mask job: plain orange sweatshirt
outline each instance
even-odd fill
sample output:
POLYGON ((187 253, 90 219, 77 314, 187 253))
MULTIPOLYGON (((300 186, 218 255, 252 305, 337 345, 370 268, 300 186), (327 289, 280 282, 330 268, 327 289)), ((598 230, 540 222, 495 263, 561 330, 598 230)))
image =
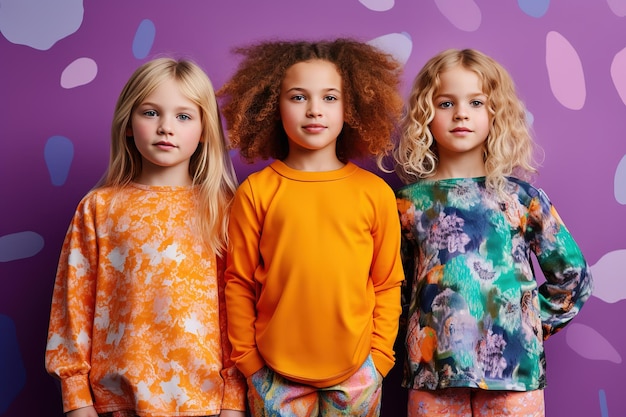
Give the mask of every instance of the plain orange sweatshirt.
POLYGON ((244 375, 249 376, 266 365, 289 380, 320 387, 332 386, 350 377, 371 354, 378 371, 385 376, 395 363, 393 345, 397 334, 400 311, 400 286, 404 278, 400 258, 400 229, 394 192, 380 177, 351 163, 338 170, 325 172, 305 172, 292 169, 280 161, 274 161, 271 165, 249 176, 238 189, 232 208, 229 231, 230 239, 225 293, 233 360, 244 375))

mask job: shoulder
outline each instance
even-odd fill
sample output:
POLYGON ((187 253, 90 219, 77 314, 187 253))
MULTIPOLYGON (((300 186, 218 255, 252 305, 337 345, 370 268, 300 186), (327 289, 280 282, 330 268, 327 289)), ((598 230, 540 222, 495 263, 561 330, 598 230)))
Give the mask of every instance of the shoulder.
POLYGON ((107 201, 112 199, 116 192, 113 187, 99 187, 91 190, 84 195, 80 201, 79 206, 89 206, 94 205, 100 202, 107 201))
POLYGON ((357 178, 361 181, 366 182, 378 187, 391 189, 389 183, 378 174, 350 162, 348 166, 354 166, 354 172, 355 178, 357 178))
POLYGON ((515 194, 521 203, 527 206, 534 200, 538 200, 542 203, 546 204, 550 204, 550 201, 546 193, 541 189, 523 180, 513 177, 507 177, 506 179, 510 194, 515 194))

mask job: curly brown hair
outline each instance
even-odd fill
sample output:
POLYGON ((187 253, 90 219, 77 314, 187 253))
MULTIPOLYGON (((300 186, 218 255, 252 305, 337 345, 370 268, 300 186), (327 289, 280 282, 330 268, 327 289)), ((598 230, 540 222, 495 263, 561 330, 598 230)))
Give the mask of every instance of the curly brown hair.
POLYGON ((402 110, 403 101, 398 89, 401 77, 402 65, 390 55, 368 44, 352 39, 340 38, 333 40, 307 41, 266 41, 233 49, 234 53, 244 56, 236 72, 217 92, 232 148, 237 148, 245 161, 251 163, 259 159, 285 159, 289 150, 288 140, 280 119, 278 106, 281 84, 288 68, 297 63, 319 59, 334 63, 341 77, 345 100, 343 129, 337 140, 337 156, 343 162, 353 158, 376 157, 379 163, 393 147, 392 136, 396 129, 402 110))

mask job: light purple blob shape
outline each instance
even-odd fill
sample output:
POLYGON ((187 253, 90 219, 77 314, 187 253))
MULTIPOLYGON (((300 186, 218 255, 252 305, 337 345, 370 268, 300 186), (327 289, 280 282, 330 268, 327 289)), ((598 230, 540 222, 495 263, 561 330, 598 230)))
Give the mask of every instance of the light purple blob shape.
POLYGON ((387 11, 393 8, 395 0, 359 0, 359 2, 369 9, 375 11, 387 11))
POLYGON ((472 32, 478 29, 481 23, 482 16, 479 6, 472 0, 435 0, 435 4, 443 15, 457 28, 464 31, 472 32))
POLYGON ((566 342, 570 348, 583 357, 592 360, 604 360, 618 364, 622 362, 622 358, 618 351, 614 348, 610 342, 594 329, 586 325, 577 323, 571 323, 566 329, 566 342))
POLYGON ((613 83, 623 103, 626 105, 626 48, 624 48, 615 55, 611 64, 610 72, 613 83))
POLYGON ((617 202, 623 205, 626 205, 626 155, 624 155, 618 164, 615 175, 614 180, 614 195, 617 202))
POLYGON ((152 21, 148 19, 144 19, 139 25, 136 32, 133 40, 132 49, 134 57, 138 59, 142 59, 146 57, 152 48, 155 37, 156 31, 155 25, 152 21))
POLYGON ((42 236, 37 233, 30 231, 21 232, 0 236, 0 262, 7 262, 15 260, 28 258, 33 256, 40 252, 44 246, 44 240, 42 236))
POLYGON ((76 32, 82 23, 84 11, 82 0, 57 0, 53 1, 39 0, 1 0, 0 5, 0 31, 8 41, 16 44, 28 46, 38 50, 48 50, 58 41, 76 32))
POLYGON ((22 390, 25 384, 27 378, 25 369, 17 339, 16 328, 13 320, 6 315, 0 314, 0 369, 3 369, 0 373, 0 416, 4 414, 13 401, 22 390))
POLYGON ((60 186, 64 184, 67 178, 74 154, 74 148, 73 144, 68 138, 61 136, 52 136, 47 140, 44 150, 44 158, 46 162, 51 179, 52 184, 56 186, 60 186))
POLYGON ((547 11, 550 4, 550 0, 518 0, 518 5, 523 12, 532 17, 539 18, 543 16, 547 11))
POLYGON ((77 59, 68 65, 63 71, 61 75, 61 86, 64 88, 69 89, 87 84, 94 80, 97 74, 98 68, 96 62, 90 58, 83 57, 77 59))
POLYGON ((412 40, 409 34, 405 33, 393 33, 385 35, 373 39, 367 42, 367 43, 384 51, 390 54, 402 64, 406 64, 412 52, 412 40))
POLYGON ((595 264, 590 266, 592 275, 594 279, 594 286, 593 295, 607 303, 614 303, 626 299, 626 281, 625 277, 626 265, 626 249, 609 252, 603 255, 595 264))
POLYGON ((577 52, 567 39, 557 32, 552 31, 547 34, 546 43, 546 62, 549 79, 552 92, 556 99, 565 107, 572 110, 580 110, 584 105, 586 97, 586 91, 583 67, 577 52))
POLYGON ((626 16, 626 0, 607 0, 607 3, 609 7, 614 14, 619 17, 623 17, 626 16))

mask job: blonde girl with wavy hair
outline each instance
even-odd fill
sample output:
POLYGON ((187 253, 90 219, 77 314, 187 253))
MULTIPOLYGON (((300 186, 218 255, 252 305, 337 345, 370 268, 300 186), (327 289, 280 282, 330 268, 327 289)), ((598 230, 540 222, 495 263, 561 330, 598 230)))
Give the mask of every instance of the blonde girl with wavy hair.
POLYGON ((476 50, 445 50, 428 60, 414 81, 403 122, 400 140, 394 152, 398 175, 407 184, 396 191, 402 234, 402 257, 406 277, 403 298, 406 314, 404 385, 408 390, 408 416, 543 416, 546 379, 544 341, 571 321, 591 294, 592 281, 587 261, 546 194, 525 180, 536 171, 533 165, 533 144, 527 123, 525 107, 516 93, 513 81, 507 71, 492 58, 476 50), (544 284, 537 284, 531 257, 535 258, 545 277, 544 284))
POLYGON ((110 163, 102 181, 81 200, 69 227, 61 252, 53 295, 46 355, 46 370, 61 381, 64 413, 72 417, 124 417, 140 415, 216 416, 243 417, 245 408, 245 382, 230 359, 231 348, 226 333, 223 274, 229 207, 237 185, 222 126, 214 89, 208 76, 197 64, 188 59, 158 58, 141 65, 123 87, 116 104, 112 122, 110 163))
POLYGON ((482 93, 490 99, 485 105, 489 116, 489 130, 483 148, 483 158, 487 182, 493 189, 503 192, 504 176, 515 174, 518 178, 529 179, 536 171, 534 164, 534 145, 527 121, 525 106, 516 93, 514 82, 507 71, 492 58, 476 50, 470 49, 461 50, 451 49, 436 55, 424 66, 414 81, 408 101, 410 105, 402 120, 402 138, 396 151, 396 172, 405 183, 412 182, 420 178, 429 178, 435 176, 439 159, 436 141, 429 127, 435 116, 435 105, 434 98, 441 85, 440 73, 459 66, 476 74, 480 81, 482 93))

